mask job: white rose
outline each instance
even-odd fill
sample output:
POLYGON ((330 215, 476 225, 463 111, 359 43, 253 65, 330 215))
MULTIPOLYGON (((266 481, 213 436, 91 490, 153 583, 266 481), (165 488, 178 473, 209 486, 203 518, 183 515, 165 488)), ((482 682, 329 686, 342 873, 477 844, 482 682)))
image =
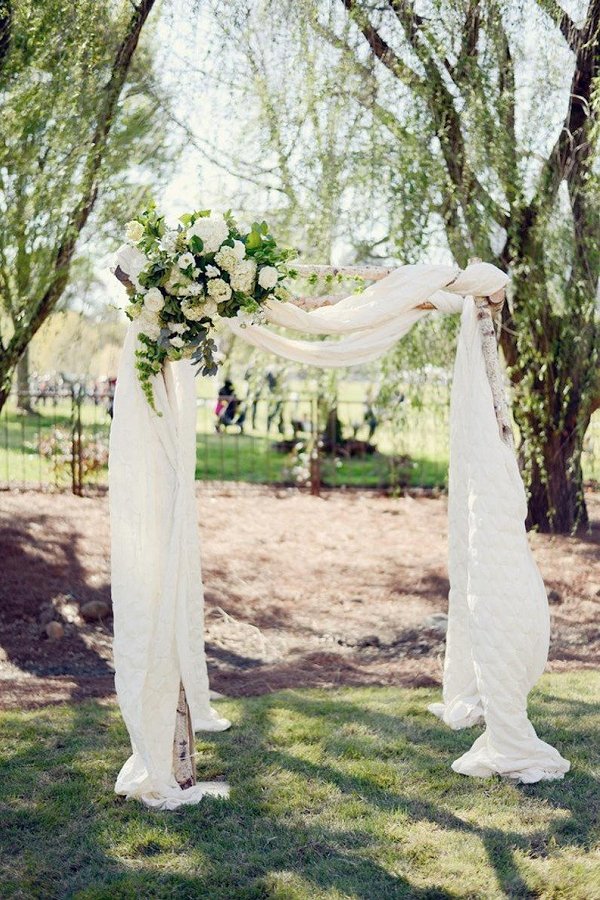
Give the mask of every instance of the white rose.
POLYGON ((144 306, 148 310, 155 313, 160 311, 164 307, 165 303, 163 294, 156 286, 147 291, 144 298, 144 306))
POLYGON ((218 315, 218 308, 217 303, 213 300, 207 300, 203 307, 203 311, 206 316, 213 318, 218 315))
POLYGON ((141 240, 144 234, 144 226, 137 221, 133 220, 126 224, 125 229, 126 238, 136 243, 141 240))
POLYGON ((254 281, 256 273, 256 263, 249 258, 238 263, 230 278, 230 283, 233 290, 243 293, 250 294, 254 288, 254 281))
POLYGON ((188 230, 188 241, 194 236, 199 237, 203 243, 203 254, 215 253, 227 238, 229 234, 229 228, 223 216, 218 214, 212 214, 206 217, 199 217, 188 230))
POLYGON ((203 293, 203 288, 201 284, 183 278, 184 283, 180 285, 176 292, 180 297, 200 297, 203 293))
POLYGON ((174 323, 169 326, 171 332, 177 334, 181 335, 186 332, 189 328, 186 324, 182 323, 174 323))
POLYGON ((231 296, 232 292, 231 287, 222 279, 213 279, 208 282, 207 289, 208 294, 218 303, 228 300, 231 296))
POLYGON ((215 261, 225 272, 229 273, 233 272, 240 261, 234 249, 226 245, 224 245, 215 256, 215 261))
POLYGON ((185 346, 185 341, 179 336, 174 337, 170 338, 170 344, 174 347, 175 347, 179 349, 185 346))
POLYGON ((233 246, 233 250, 238 260, 242 260, 246 254, 246 250, 245 246, 243 242, 238 240, 234 240, 233 246))
POLYGON ((220 277, 221 273, 220 269, 213 265, 210 264, 206 266, 206 276, 209 278, 213 278, 220 277))
POLYGON ((177 263, 180 269, 186 269, 191 266, 193 266, 195 261, 194 257, 191 253, 187 252, 180 256, 177 263))
POLYGON ((269 290, 275 287, 277 283, 279 274, 277 269, 272 266, 264 266, 259 271, 258 278, 258 282, 261 287, 266 290, 269 290))
POLYGON ((128 244, 123 244, 116 253, 116 263, 123 272, 129 276, 131 280, 141 274, 148 262, 147 258, 139 249, 128 244))

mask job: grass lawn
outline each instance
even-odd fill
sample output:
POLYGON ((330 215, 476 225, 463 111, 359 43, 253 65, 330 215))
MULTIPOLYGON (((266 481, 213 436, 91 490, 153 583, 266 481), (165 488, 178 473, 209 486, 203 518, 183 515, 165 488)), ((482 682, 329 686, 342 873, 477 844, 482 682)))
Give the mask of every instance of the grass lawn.
POLYGON ((224 774, 232 785, 231 801, 204 800, 200 806, 173 813, 154 813, 112 794, 113 779, 128 750, 126 734, 115 705, 93 702, 2 714, 0 896, 8 898, 206 898, 210 900, 353 898, 480 898, 525 897, 593 900, 600 897, 598 841, 600 734, 597 698, 600 691, 600 674, 584 673, 546 676, 532 696, 531 717, 539 733, 571 760, 573 768, 564 781, 522 786, 500 781, 467 779, 452 773, 448 764, 468 747, 479 731, 451 732, 424 710, 437 691, 365 688, 291 691, 221 704, 234 723, 232 731, 199 742, 201 779, 224 774))

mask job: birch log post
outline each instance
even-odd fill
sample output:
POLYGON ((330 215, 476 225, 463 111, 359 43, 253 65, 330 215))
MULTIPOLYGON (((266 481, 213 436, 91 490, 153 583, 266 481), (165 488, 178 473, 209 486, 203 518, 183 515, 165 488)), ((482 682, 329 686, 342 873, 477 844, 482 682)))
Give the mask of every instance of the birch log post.
POLYGON ((477 310, 477 316, 482 345, 486 373, 491 390, 494 408, 501 439, 514 452, 514 440, 504 382, 499 358, 496 335, 493 318, 493 313, 504 304, 504 295, 497 303, 490 297, 474 297, 477 310))
MULTIPOLYGON (((494 315, 500 312, 505 301, 505 290, 503 289, 495 295, 489 297, 477 296, 474 299, 477 310, 477 318, 481 337, 485 368, 491 391, 495 414, 501 439, 514 453, 514 439, 511 423, 503 376, 500 364, 494 321, 494 315)), ((481 262, 480 258, 474 257, 469 259, 469 265, 481 262)))
POLYGON ((196 767, 195 744, 190 712, 183 683, 180 683, 179 693, 177 706, 175 732, 173 747, 173 770, 175 778, 182 790, 197 784, 196 767))

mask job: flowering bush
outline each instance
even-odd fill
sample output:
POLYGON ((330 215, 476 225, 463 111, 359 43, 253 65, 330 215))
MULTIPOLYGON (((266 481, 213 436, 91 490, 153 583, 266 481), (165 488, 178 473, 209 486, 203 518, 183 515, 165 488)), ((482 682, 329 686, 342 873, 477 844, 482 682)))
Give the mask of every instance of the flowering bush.
POLYGON ((82 478, 98 472, 108 465, 109 448, 107 442, 98 437, 83 436, 74 444, 73 436, 69 431, 57 427, 47 434, 40 436, 39 443, 35 448, 42 456, 51 462, 56 480, 60 480, 70 475, 74 463, 73 452, 75 448, 76 462, 82 478))
POLYGON ((220 318, 240 317, 245 325, 264 321, 264 304, 273 298, 283 300, 289 296, 282 281, 297 274, 287 265, 295 255, 294 251, 279 247, 270 233, 266 222, 254 223, 249 231, 239 227, 231 213, 219 214, 206 210, 183 215, 176 228, 170 228, 152 205, 126 226, 127 241, 138 249, 146 260, 135 274, 129 274, 132 291, 126 313, 130 319, 137 319, 141 325, 136 365, 141 385, 150 404, 154 409, 154 400, 151 378, 160 372, 166 360, 189 358, 198 365, 197 374, 215 375, 220 361, 213 332, 220 318))

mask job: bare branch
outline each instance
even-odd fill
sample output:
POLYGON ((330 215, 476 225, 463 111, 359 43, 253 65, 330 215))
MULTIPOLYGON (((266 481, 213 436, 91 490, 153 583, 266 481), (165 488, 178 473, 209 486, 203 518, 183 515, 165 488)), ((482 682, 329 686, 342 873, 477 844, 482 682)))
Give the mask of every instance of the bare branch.
POLYGON ((591 0, 585 23, 580 32, 567 112, 558 138, 542 170, 536 193, 532 201, 529 213, 530 225, 535 224, 541 212, 546 210, 553 204, 562 181, 566 179, 572 189, 578 184, 585 173, 591 152, 590 130, 595 122, 592 101, 594 86, 600 74, 600 0, 591 0))
POLYGON ((538 5, 552 20, 559 28, 568 45, 572 50, 576 51, 580 36, 580 32, 570 16, 560 5, 556 0, 537 0, 538 5))
POLYGON ((399 79, 410 88, 425 87, 424 80, 412 69, 401 60, 372 24, 366 14, 360 9, 355 0, 342 0, 344 5, 361 31, 375 56, 399 79))

